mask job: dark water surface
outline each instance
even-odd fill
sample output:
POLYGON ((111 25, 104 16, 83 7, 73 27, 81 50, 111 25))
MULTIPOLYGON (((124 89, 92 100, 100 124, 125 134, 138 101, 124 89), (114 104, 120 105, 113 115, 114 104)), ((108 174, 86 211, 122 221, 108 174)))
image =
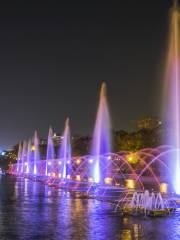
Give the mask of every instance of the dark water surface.
POLYGON ((113 209, 110 205, 90 199, 81 199, 73 197, 68 193, 45 186, 39 183, 35 183, 21 178, 17 179, 13 177, 6 177, 4 176, 0 178, 0 240, 13 240, 20 239, 25 240, 27 239, 32 240, 36 239, 49 240, 54 239, 67 240, 72 239, 79 240, 83 239, 94 240, 108 240, 125 239, 123 240, 153 239, 163 240, 170 239, 180 239, 180 211, 178 211, 172 216, 163 218, 151 219, 121 217, 113 213, 113 209))

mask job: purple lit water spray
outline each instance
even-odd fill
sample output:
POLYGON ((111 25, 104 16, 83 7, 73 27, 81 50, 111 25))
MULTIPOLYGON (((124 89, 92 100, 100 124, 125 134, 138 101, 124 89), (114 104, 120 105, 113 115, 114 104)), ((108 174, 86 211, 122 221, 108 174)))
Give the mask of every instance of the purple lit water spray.
POLYGON ((166 117, 171 125, 172 132, 171 137, 167 140, 169 144, 173 145, 177 149, 176 154, 172 157, 170 165, 174 173, 172 179, 173 184, 176 194, 180 194, 180 11, 178 6, 177 1, 174 1, 174 5, 171 10, 170 33, 169 46, 167 66, 167 72, 166 77, 167 79, 165 92, 166 94, 166 99, 168 99, 166 110, 166 117))
POLYGON ((53 161, 55 156, 53 155, 55 154, 54 151, 53 135, 53 131, 51 127, 49 129, 48 139, 47 148, 46 163, 45 174, 47 177, 50 173, 50 169, 52 169, 52 167, 53 161))
POLYGON ((27 162, 26 173, 28 173, 28 175, 31 171, 31 165, 32 151, 32 145, 31 138, 28 142, 27 153, 27 162))
POLYGON ((71 155, 71 143, 70 134, 69 119, 67 118, 65 123, 65 127, 62 139, 62 141, 59 152, 58 157, 59 161, 61 162, 61 166, 62 166, 60 170, 60 174, 61 178, 66 179, 67 179, 67 176, 70 175, 70 169, 72 156, 71 155))
POLYGON ((39 141, 37 133, 37 131, 35 131, 34 138, 34 143, 33 150, 32 148, 34 155, 33 153, 34 161, 33 174, 36 175, 38 175, 38 163, 40 159, 39 148, 39 141))
POLYGON ((27 151, 27 143, 24 139, 23 144, 22 152, 21 159, 21 173, 24 173, 25 163, 26 163, 27 151))
POLYGON ((106 85, 104 82, 101 87, 99 103, 96 119, 94 131, 93 135, 92 146, 91 155, 93 156, 94 162, 92 166, 92 173, 93 179, 95 183, 103 183, 105 176, 106 173, 103 173, 100 165, 100 161, 105 161, 108 159, 105 159, 102 155, 109 153, 111 149, 110 140, 110 117, 108 107, 106 92, 106 85))
POLYGON ((17 159, 16 172, 19 173, 20 171, 20 165, 22 154, 22 145, 23 144, 19 143, 18 155, 17 159))

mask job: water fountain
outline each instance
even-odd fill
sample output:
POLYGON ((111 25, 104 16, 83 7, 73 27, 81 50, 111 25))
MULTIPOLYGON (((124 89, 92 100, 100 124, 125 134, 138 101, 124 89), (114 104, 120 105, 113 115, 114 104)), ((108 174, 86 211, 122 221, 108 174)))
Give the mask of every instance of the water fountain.
POLYGON ((154 165, 158 162, 159 168, 164 169, 168 172, 168 177, 172 179, 173 184, 176 194, 180 194, 180 111, 179 107, 180 99, 180 65, 180 45, 179 41, 180 33, 179 29, 180 19, 180 12, 176 0, 174 6, 171 11, 171 27, 167 68, 166 97, 167 95, 166 112, 166 119, 171 121, 172 135, 168 140, 168 146, 161 146, 154 148, 142 149, 136 152, 130 152, 124 151, 117 153, 111 153, 111 129, 110 116, 108 108, 106 89, 106 84, 102 83, 92 142, 91 154, 87 156, 71 157, 71 139, 70 134, 69 119, 66 120, 62 140, 57 159, 55 157, 53 138, 53 129, 50 127, 48 136, 46 161, 40 160, 39 147, 39 141, 37 133, 35 131, 33 143, 29 140, 28 147, 26 141, 19 145, 18 160, 13 171, 16 174, 24 176, 25 172, 27 177, 36 175, 35 179, 43 179, 44 183, 50 186, 66 188, 71 191, 88 192, 89 196, 97 198, 104 201, 108 201, 116 205, 117 210, 120 205, 123 214, 142 214, 156 216, 160 216, 168 214, 174 209, 170 207, 168 199, 163 198, 168 196, 167 179, 157 174, 154 165), (155 192, 161 190, 161 193, 150 192, 143 189, 150 183, 155 192), (141 164, 141 169, 137 169, 133 164, 138 164, 138 160, 141 164), (171 159, 170 166, 167 165, 167 158, 171 159), (90 193, 89 189, 93 189, 90 193))
POLYGON ((22 145, 23 144, 19 143, 19 147, 18 152, 17 161, 16 168, 15 172, 18 173, 20 172, 21 156, 22 156, 22 145))
POLYGON ((32 148, 33 156, 33 162, 34 160, 33 165, 33 173, 34 175, 38 175, 38 164, 40 159, 39 148, 39 140, 38 136, 37 131, 35 131, 34 136, 34 140, 33 144, 34 144, 32 148))
POLYGON ((32 154, 32 145, 31 138, 28 142, 27 153, 27 163, 26 172, 27 174, 31 173, 31 168, 32 154))
POLYGON ((53 134, 53 131, 51 127, 49 129, 48 139, 47 146, 46 164, 45 169, 45 175, 47 176, 51 175, 51 169, 53 169, 53 163, 55 155, 54 150, 53 134))
MULTIPOLYGON (((23 148, 20 144, 19 148, 18 161, 16 167, 16 173, 23 173, 25 170, 24 164, 27 163, 26 173, 31 173, 34 175, 45 175, 49 179, 59 178, 58 183, 62 183, 70 188, 70 183, 77 190, 79 186, 84 184, 84 189, 91 184, 98 190, 94 193, 104 197, 108 191, 114 194, 116 190, 119 193, 132 191, 133 192, 135 188, 141 191, 145 190, 144 181, 147 185, 150 183, 156 186, 156 191, 160 190, 167 192, 167 178, 163 178, 163 176, 157 175, 154 165, 158 162, 162 169, 166 169, 169 178, 172 178, 174 188, 177 194, 180 194, 180 112, 179 108, 180 96, 180 74, 179 70, 180 56, 179 32, 180 16, 180 12, 176 1, 171 11, 171 28, 167 68, 167 89, 166 93, 168 101, 165 109, 169 109, 166 114, 166 119, 170 118, 172 125, 172 136, 168 140, 168 145, 150 149, 142 149, 139 151, 131 153, 123 151, 122 153, 111 153, 111 126, 107 100, 106 87, 105 83, 102 84, 92 141, 91 155, 76 158, 72 158, 71 153, 71 145, 69 119, 66 120, 65 127, 60 148, 58 154, 58 158, 55 159, 53 139, 53 132, 52 128, 49 129, 47 149, 46 161, 40 161, 39 150, 39 142, 37 132, 35 132, 32 148, 30 141, 26 151, 27 145, 24 141, 23 148), (136 169, 133 164, 139 161, 141 162, 141 169, 136 169), (167 166, 167 158, 171 159, 170 166, 167 166), (27 150, 27 160, 25 158, 27 150)), ((142 198, 148 198, 148 204, 153 204, 155 196, 153 194, 149 195, 146 191, 142 198)), ((161 199, 160 195, 157 195, 158 199, 161 199)))
POLYGON ((165 112, 165 118, 171 125, 172 132, 171 137, 167 140, 168 144, 173 145, 177 149, 176 153, 172 156, 170 164, 172 169, 173 169, 174 175, 171 180, 173 183, 176 194, 180 194, 180 150, 179 152, 180 146, 180 12, 177 1, 174 1, 174 5, 171 10, 170 21, 170 32, 169 41, 167 62, 166 71, 166 76, 165 99, 167 99, 166 103, 165 112))
POLYGON ((27 148, 27 143, 24 139, 23 144, 22 152, 21 159, 21 174, 23 174, 25 169, 26 163, 27 148))
POLYGON ((147 189, 146 191, 138 193, 139 192, 134 192, 133 196, 129 204, 124 207, 124 208, 127 213, 127 209, 129 209, 129 212, 134 215, 135 214, 142 214, 152 216, 163 216, 168 214, 176 208, 172 207, 171 208, 171 203, 168 199, 164 199, 161 194, 162 193, 153 193, 155 192, 150 193, 147 189))
POLYGON ((101 161, 103 161, 105 165, 108 165, 108 158, 103 158, 104 154, 110 153, 111 149, 110 140, 110 130, 111 126, 110 121, 110 117, 108 107, 106 91, 106 85, 104 82, 101 87, 99 103, 96 119, 92 143, 92 148, 91 153, 93 161, 91 173, 92 175, 93 181, 98 184, 100 183, 103 184, 106 177, 107 177, 108 173, 108 172, 103 173, 101 166, 101 161))
POLYGON ((59 177, 63 179, 70 179, 71 175, 71 162, 72 158, 71 153, 71 144, 70 131, 69 122, 69 118, 67 118, 65 124, 64 132, 63 135, 61 144, 58 155, 59 165, 60 166, 59 177))

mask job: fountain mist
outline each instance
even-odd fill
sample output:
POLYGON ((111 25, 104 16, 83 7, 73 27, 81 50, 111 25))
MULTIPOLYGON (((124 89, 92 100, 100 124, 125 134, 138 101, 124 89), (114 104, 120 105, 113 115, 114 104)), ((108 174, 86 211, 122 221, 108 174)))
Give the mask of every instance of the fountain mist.
POLYGON ((39 148, 39 141, 37 133, 37 131, 35 131, 34 138, 34 139, 33 153, 35 154, 33 154, 34 160, 34 165, 33 174, 36 175, 38 174, 38 163, 40 159, 39 148))
POLYGON ((70 171, 71 161, 72 156, 71 155, 71 143, 70 134, 69 119, 67 118, 65 123, 65 127, 62 139, 62 141, 59 152, 58 157, 62 164, 61 163, 61 167, 62 165, 60 173, 61 178, 67 179, 67 175, 70 175, 70 171))
POLYGON ((24 169, 26 160, 27 150, 27 143, 24 139, 23 144, 22 152, 21 159, 21 173, 24 173, 24 169))
POLYGON ((48 139, 47 148, 46 163, 45 175, 48 176, 49 172, 49 166, 50 166, 52 170, 52 165, 54 158, 54 150, 53 135, 53 131, 51 127, 49 129, 48 139))
POLYGON ((105 177, 103 172, 101 172, 100 161, 108 161, 102 157, 100 157, 104 154, 109 153, 111 149, 110 144, 110 119, 107 101, 106 90, 106 85, 104 82, 101 87, 99 104, 96 119, 94 131, 93 135, 92 146, 91 154, 93 155, 94 161, 92 172, 93 178, 95 183, 99 183, 103 181, 105 177))
POLYGON ((172 133, 170 138, 168 139, 168 143, 172 145, 177 149, 176 154, 172 157, 175 159, 171 159, 171 163, 170 163, 174 173, 175 173, 172 180, 175 191, 178 194, 180 194, 180 153, 178 149, 180 149, 180 11, 178 6, 177 1, 174 1, 174 5, 171 10, 170 23, 170 31, 169 42, 168 57, 167 61, 166 86, 165 93, 166 91, 166 98, 168 99, 168 103, 165 104, 168 106, 168 110, 166 107, 166 118, 171 124, 172 133))
POLYGON ((32 150, 32 145, 31 138, 28 142, 27 153, 27 164, 26 173, 30 173, 31 169, 29 168, 31 168, 31 164, 32 150))
POLYGON ((18 155, 17 160, 17 166, 16 171, 17 173, 20 172, 20 163, 22 155, 22 145, 23 144, 19 143, 18 155))

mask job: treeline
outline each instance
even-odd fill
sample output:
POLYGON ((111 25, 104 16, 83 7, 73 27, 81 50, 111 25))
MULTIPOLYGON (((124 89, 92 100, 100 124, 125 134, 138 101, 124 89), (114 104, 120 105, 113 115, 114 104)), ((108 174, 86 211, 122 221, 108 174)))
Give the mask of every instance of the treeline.
MULTIPOLYGON (((111 135, 111 137, 112 151, 117 152, 124 150, 127 151, 136 151, 145 148, 157 147, 158 146, 165 143, 162 139, 168 138, 167 133, 162 127, 163 126, 157 126, 159 127, 152 128, 148 128, 140 129, 134 132, 128 132, 123 130, 117 131, 113 131, 111 135)), ((72 139, 72 152, 73 156, 87 155, 91 153, 91 148, 92 138, 88 136, 75 135, 72 139)), ((16 162, 18 151, 18 145, 15 145, 14 149, 11 151, 7 151, 5 155, 4 156, 0 156, 0 165, 3 169, 7 169, 9 164, 12 163, 16 162)), ((45 159, 46 158, 46 154, 47 146, 46 144, 42 144, 41 143, 40 148, 41 159, 45 159)), ((57 157, 58 151, 59 146, 55 146, 55 150, 56 156, 54 157, 57 157)))
POLYGON ((149 129, 141 129, 135 132, 127 133, 129 132, 123 131, 117 131, 113 133, 114 151, 118 152, 119 151, 123 150, 128 151, 136 151, 145 148, 151 148, 156 147, 164 143, 164 131, 162 128, 158 127, 159 128, 149 129))

